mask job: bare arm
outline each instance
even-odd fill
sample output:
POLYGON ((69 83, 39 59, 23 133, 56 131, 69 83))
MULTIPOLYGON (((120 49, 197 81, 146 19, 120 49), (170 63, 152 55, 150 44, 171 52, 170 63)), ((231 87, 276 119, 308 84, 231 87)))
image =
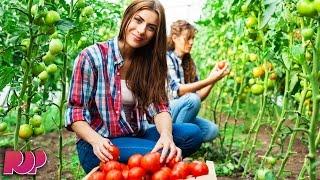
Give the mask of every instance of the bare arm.
POLYGON ((181 159, 182 153, 181 149, 177 147, 176 146, 173 141, 172 130, 172 119, 169 113, 167 112, 161 112, 154 117, 154 121, 157 129, 160 135, 160 137, 152 152, 155 152, 161 149, 162 149, 162 151, 160 161, 163 162, 165 158, 166 158, 166 162, 169 162, 176 154, 176 159, 181 159), (167 158, 166 156, 169 151, 170 153, 167 158))
POLYGON ((197 92, 197 93, 199 96, 201 100, 202 101, 206 99, 214 85, 215 84, 211 84, 207 86, 198 91, 197 92))

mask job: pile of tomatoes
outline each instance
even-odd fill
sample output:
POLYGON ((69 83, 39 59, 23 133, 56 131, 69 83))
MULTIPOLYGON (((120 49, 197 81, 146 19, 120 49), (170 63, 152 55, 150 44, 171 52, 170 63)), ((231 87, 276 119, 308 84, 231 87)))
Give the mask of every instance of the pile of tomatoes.
POLYGON ((113 157, 113 160, 106 162, 100 162, 99 169, 90 175, 89 180, 149 180, 170 180, 183 179, 205 175, 207 175, 209 170, 205 162, 199 161, 187 162, 179 161, 175 158, 171 159, 168 163, 160 163, 160 153, 156 152, 152 153, 148 153, 144 155, 139 154, 135 154, 129 157, 127 164, 122 163, 118 162, 120 153, 118 148, 115 146, 113 146, 110 151, 113 157))

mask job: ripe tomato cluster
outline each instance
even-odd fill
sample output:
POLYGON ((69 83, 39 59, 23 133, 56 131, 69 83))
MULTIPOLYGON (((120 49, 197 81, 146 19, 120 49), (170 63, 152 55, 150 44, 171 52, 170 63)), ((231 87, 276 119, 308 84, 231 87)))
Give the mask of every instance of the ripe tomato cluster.
POLYGON ((121 163, 119 161, 119 149, 115 146, 113 146, 111 154, 113 155, 113 160, 105 163, 100 161, 99 169, 95 172, 90 175, 89 180, 153 180, 170 180, 183 179, 205 175, 207 175, 209 171, 208 167, 205 162, 198 161, 188 162, 178 161, 174 158, 167 163, 160 163, 160 153, 157 152, 153 153, 148 153, 144 155, 139 154, 135 154, 129 157, 127 164, 121 163))

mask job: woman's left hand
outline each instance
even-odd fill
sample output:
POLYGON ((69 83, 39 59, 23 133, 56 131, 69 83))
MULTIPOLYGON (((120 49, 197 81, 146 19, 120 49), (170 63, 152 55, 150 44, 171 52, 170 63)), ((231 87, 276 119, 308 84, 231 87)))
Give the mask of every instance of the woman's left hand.
POLYGON ((161 164, 166 158, 166 163, 169 162, 175 155, 176 160, 180 160, 182 155, 182 152, 180 148, 176 146, 173 140, 172 134, 166 133, 162 134, 161 133, 160 137, 155 146, 151 152, 156 152, 162 149, 160 160, 161 164), (167 156, 168 152, 170 154, 167 156))

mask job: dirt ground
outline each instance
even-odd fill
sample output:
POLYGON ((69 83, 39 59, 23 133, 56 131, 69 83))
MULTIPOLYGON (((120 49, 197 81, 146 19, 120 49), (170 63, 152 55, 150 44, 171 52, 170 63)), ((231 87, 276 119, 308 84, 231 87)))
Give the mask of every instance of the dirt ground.
MULTIPOLYGON (((56 176, 58 165, 57 167, 58 161, 57 157, 58 147, 58 138, 57 133, 54 132, 35 138, 32 143, 32 147, 38 147, 44 150, 47 154, 48 159, 46 165, 38 170, 37 174, 36 179, 42 179, 46 180, 57 179, 56 176)), ((286 169, 292 173, 287 179, 296 179, 299 172, 303 163, 306 152, 307 154, 307 150, 305 147, 300 141, 296 141, 294 148, 295 154, 291 156, 287 164, 286 169)), ((65 130, 63 132, 64 145, 63 152, 64 157, 69 161, 72 154, 76 153, 75 146, 75 140, 74 133, 69 132, 65 130)), ((269 143, 271 135, 271 129, 267 127, 262 127, 259 133, 258 140, 262 142, 264 148, 257 150, 257 155, 254 157, 259 157, 259 155, 263 155, 264 151, 267 147, 269 143)), ((72 173, 67 170, 64 170, 62 175, 63 179, 78 179, 73 177, 72 173)), ((0 151, 0 165, 3 163, 5 149, 1 148, 0 151)), ((226 180, 229 179, 241 179, 239 176, 237 177, 218 177, 218 179, 226 180)), ((1 177, 4 179, 15 179, 17 178, 11 177, 1 177)), ((20 179, 31 179, 33 178, 25 176, 20 179)), ((2 171, 2 166, 0 166, 0 173, 2 171)), ((318 172, 320 172, 320 168, 318 166, 318 172)), ((81 170, 79 166, 79 171, 81 170)))

